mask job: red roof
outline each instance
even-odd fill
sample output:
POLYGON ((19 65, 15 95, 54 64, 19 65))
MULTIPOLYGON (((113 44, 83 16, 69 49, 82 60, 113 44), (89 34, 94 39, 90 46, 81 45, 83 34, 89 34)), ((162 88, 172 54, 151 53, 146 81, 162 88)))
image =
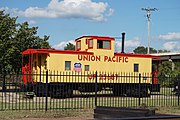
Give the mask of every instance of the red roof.
POLYGON ((82 38, 88 38, 102 40, 114 40, 116 39, 111 37, 105 36, 83 36, 78 38, 74 41, 78 40, 82 38))
POLYGON ((134 57, 147 58, 160 58, 160 56, 158 56, 147 54, 141 54, 127 53, 114 53, 115 56, 123 56, 127 57, 125 56, 130 57, 134 57))
POLYGON ((93 53, 91 52, 82 51, 68 50, 61 50, 47 49, 28 49, 22 52, 23 55, 27 54, 40 53, 44 53, 48 54, 50 53, 65 54, 92 54, 93 56, 93 53))
MULTIPOLYGON (((28 49, 22 52, 23 55, 27 54, 40 53, 44 53, 49 54, 49 53, 64 54, 87 54, 91 55, 95 54, 92 52, 82 51, 68 50, 61 50, 47 49, 28 49)), ((114 56, 120 56, 129 57, 133 57, 148 58, 160 58, 160 56, 151 55, 147 54, 140 54, 126 53, 114 53, 114 56)))

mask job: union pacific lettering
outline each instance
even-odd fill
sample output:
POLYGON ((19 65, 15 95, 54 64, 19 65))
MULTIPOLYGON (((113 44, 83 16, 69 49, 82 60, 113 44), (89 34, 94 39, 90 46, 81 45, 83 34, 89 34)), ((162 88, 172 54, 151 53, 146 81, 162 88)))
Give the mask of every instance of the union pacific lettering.
POLYGON ((128 63, 128 57, 114 56, 113 57, 107 56, 101 56, 87 55, 78 55, 78 60, 81 61, 96 61, 111 62, 117 62, 128 63))

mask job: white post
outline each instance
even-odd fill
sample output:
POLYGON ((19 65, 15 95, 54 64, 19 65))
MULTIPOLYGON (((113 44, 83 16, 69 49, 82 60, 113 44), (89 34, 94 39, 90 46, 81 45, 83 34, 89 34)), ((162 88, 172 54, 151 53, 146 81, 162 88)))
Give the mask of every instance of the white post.
POLYGON ((149 9, 147 13, 148 23, 148 43, 147 54, 150 54, 150 12, 149 9))
POLYGON ((147 13, 148 23, 148 38, 147 36, 148 40, 148 45, 147 50, 147 54, 150 54, 150 11, 154 11, 158 9, 155 8, 151 9, 152 8, 147 7, 149 8, 142 8, 143 11, 144 9, 147 13))

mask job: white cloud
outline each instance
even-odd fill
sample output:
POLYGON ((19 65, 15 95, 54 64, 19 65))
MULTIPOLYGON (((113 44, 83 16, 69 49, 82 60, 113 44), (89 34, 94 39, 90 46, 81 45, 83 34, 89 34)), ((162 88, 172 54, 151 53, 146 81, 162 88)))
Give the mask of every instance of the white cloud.
POLYGON ((163 49, 173 51, 180 51, 180 43, 178 42, 170 41, 172 42, 167 42, 163 44, 163 49))
MULTIPOLYGON (((10 15, 14 17, 18 16, 16 15, 23 16, 24 14, 24 12, 22 11, 20 11, 16 8, 10 9, 7 7, 4 7, 0 8, 0 10, 5 10, 6 13, 12 13, 10 15)), ((32 20, 28 20, 30 21, 26 21, 31 25, 37 24, 36 23, 36 21, 32 20)))
POLYGON ((112 16, 114 12, 114 10, 110 8, 108 13, 107 16, 112 16))
POLYGON ((69 43, 71 43, 75 45, 75 41, 73 40, 71 40, 66 42, 64 41, 63 41, 58 44, 51 47, 53 48, 61 50, 64 50, 64 47, 69 43))
POLYGON ((33 25, 37 23, 37 22, 33 20, 31 20, 27 22, 31 25, 33 25))
MULTIPOLYGON (((126 52, 131 52, 137 47, 141 45, 140 41, 138 37, 134 38, 135 39, 125 41, 125 47, 124 45, 125 51, 126 52)), ((121 48, 122 44, 120 40, 119 43, 117 40, 115 43, 115 51, 117 52, 121 52, 121 48)))
POLYGON ((23 14, 23 12, 21 10, 20 12, 18 8, 13 8, 11 9, 7 7, 1 7, 0 10, 4 10, 6 14, 7 13, 10 13, 11 16, 15 17, 19 15, 22 16, 23 14))
POLYGON ((168 33, 163 35, 159 35, 159 37, 157 37, 161 40, 180 40, 180 32, 170 32, 168 33))
POLYGON ((160 35, 157 37, 161 40, 166 40, 169 42, 165 42, 162 47, 164 48, 161 48, 165 50, 176 51, 180 51, 180 32, 169 32, 169 33, 161 35, 160 35))
MULTIPOLYGON (((113 9, 108 7, 108 3, 104 2, 94 2, 91 0, 65 0, 61 1, 57 0, 51 0, 47 7, 43 8, 37 7, 30 7, 23 11, 22 10, 5 8, 4 9, 18 16, 22 16, 32 18, 71 18, 82 18, 90 20, 99 21, 105 21, 107 20, 106 16, 107 17, 112 15, 114 11, 113 9)), ((2 7, 1 9, 3 9, 2 7)))

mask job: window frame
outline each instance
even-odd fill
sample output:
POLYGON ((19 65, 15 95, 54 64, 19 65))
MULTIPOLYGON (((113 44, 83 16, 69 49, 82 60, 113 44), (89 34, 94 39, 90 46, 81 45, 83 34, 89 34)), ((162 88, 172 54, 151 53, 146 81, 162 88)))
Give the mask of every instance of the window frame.
POLYGON ((97 49, 101 49, 111 50, 111 40, 98 40, 97 38, 97 49), (108 41, 109 43, 109 47, 108 48, 104 48, 103 43, 105 42, 103 41, 108 41), (101 43, 102 48, 98 46, 100 46, 98 43, 98 42, 102 42, 101 43))
POLYGON ((81 40, 78 40, 76 43, 76 50, 80 50, 81 48, 81 40))
POLYGON ((44 68, 46 71, 47 67, 47 60, 45 60, 44 63, 44 68))
POLYGON ((90 70, 90 66, 88 65, 84 65, 84 71, 89 71, 90 70), (85 68, 88 67, 88 70, 85 68))
POLYGON ((139 72, 139 64, 138 63, 134 63, 134 72, 139 72))
POLYGON ((71 61, 65 61, 65 66, 65 70, 71 70, 71 66, 71 61), (69 65, 68 67, 66 63, 69 62, 70 64, 69 63, 70 67, 69 65))
POLYGON ((93 39, 89 39, 88 42, 88 48, 91 49, 93 48, 93 39), (91 44, 90 43, 92 42, 92 46, 90 46, 91 44))
POLYGON ((84 71, 90 71, 90 65, 84 65, 84 71), (86 70, 86 67, 88 67, 88 70, 86 70))

